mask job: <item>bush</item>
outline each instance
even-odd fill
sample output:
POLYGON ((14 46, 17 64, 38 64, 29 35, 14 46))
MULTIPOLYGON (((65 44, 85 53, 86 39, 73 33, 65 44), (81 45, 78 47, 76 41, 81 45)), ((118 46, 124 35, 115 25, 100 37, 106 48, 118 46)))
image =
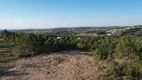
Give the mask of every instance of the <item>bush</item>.
POLYGON ((118 78, 119 77, 123 78, 123 80, 138 80, 142 79, 142 68, 140 67, 141 65, 141 61, 139 60, 135 60, 134 58, 134 61, 129 61, 122 63, 115 62, 113 63, 112 61, 110 65, 109 63, 109 67, 106 72, 108 73, 106 73, 109 78, 114 79, 118 78), (136 61, 138 62, 135 62, 136 61))
POLYGON ((33 47, 31 45, 27 44, 21 44, 23 45, 18 45, 14 46, 12 50, 12 54, 17 57, 20 57, 31 56, 35 54, 33 50, 33 47))

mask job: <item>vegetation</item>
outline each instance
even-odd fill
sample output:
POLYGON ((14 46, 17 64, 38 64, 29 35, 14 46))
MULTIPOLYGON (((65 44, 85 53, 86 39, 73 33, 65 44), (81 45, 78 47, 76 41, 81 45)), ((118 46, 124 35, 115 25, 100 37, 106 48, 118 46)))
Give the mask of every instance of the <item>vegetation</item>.
MULTIPOLYGON (((137 29, 136 29, 128 31, 129 30, 127 30, 120 35, 118 36, 100 36, 96 37, 76 36, 66 36, 62 34, 61 36, 53 35, 40 34, 26 33, 20 33, 10 32, 6 30, 5 29, 2 33, 2 37, 8 42, 12 44, 10 47, 12 55, 18 57, 22 57, 31 56, 43 53, 48 53, 48 52, 64 50, 73 49, 83 50, 87 51, 91 51, 94 59, 99 62, 102 61, 110 61, 107 66, 104 66, 104 71, 108 71, 106 73, 108 78, 110 79, 114 79, 117 77, 128 80, 138 80, 142 79, 142 66, 141 68, 142 62, 142 43, 141 30, 137 29), (123 60, 122 62, 119 60, 123 60)), ((97 32, 97 34, 105 34, 104 30, 100 32, 97 32)), ((60 62, 59 63, 63 61, 63 59, 56 59, 60 62)))
MULTIPOLYGON (((6 71, 9 67, 9 65, 7 63, 12 60, 16 59, 16 57, 11 55, 10 44, 5 41, 6 40, 1 39, 0 42, 0 73, 1 71, 6 71)), ((1 77, 1 73, 0 74, 1 77)))

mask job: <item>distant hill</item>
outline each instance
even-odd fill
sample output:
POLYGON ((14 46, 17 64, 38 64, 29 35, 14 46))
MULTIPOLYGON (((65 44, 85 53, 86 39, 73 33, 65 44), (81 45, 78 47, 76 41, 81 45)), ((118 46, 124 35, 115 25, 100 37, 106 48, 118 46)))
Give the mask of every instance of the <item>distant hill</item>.
MULTIPOLYGON (((7 29, 8 31, 17 32, 29 32, 42 31, 42 32, 49 31, 61 31, 74 30, 81 30, 94 29, 111 29, 116 28, 114 29, 118 28, 129 27, 142 27, 142 25, 135 25, 133 26, 100 26, 96 27, 94 26, 90 26, 76 27, 66 27, 52 28, 38 29, 7 29)), ((3 30, 1 29, 0 29, 1 32, 3 30)))

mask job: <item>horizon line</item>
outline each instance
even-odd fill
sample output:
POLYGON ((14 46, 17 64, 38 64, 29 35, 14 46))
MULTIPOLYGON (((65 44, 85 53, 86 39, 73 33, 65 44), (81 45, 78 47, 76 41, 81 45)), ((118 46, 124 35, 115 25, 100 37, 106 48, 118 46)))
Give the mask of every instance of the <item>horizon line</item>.
MULTIPOLYGON (((30 29, 50 29, 63 28, 72 28, 85 27, 93 27, 91 28, 95 27, 93 28, 97 27, 95 28, 104 27, 125 27, 132 26, 130 27, 135 26, 141 26, 139 25, 129 25, 121 26, 123 25, 120 26, 117 25, 113 26, 80 26, 68 27, 56 27, 50 28, 52 27, 44 28, 18 28, 20 29, 13 28, 9 29, 11 28, 0 28, 0 30, 5 30, 3 29, 12 30, 17 30, 30 29)), ((142 24, 141 23, 141 25, 142 25, 142 24)))

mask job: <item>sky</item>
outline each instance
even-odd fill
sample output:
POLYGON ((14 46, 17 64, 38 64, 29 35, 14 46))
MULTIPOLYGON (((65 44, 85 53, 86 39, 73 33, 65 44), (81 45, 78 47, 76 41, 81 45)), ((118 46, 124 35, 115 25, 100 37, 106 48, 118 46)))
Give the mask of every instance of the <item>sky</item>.
POLYGON ((65 27, 72 27, 91 26, 97 26, 95 27, 104 26, 120 26, 137 25, 141 25, 142 23, 142 0, 0 0, 0 29, 17 29, 46 28, 65 27))

